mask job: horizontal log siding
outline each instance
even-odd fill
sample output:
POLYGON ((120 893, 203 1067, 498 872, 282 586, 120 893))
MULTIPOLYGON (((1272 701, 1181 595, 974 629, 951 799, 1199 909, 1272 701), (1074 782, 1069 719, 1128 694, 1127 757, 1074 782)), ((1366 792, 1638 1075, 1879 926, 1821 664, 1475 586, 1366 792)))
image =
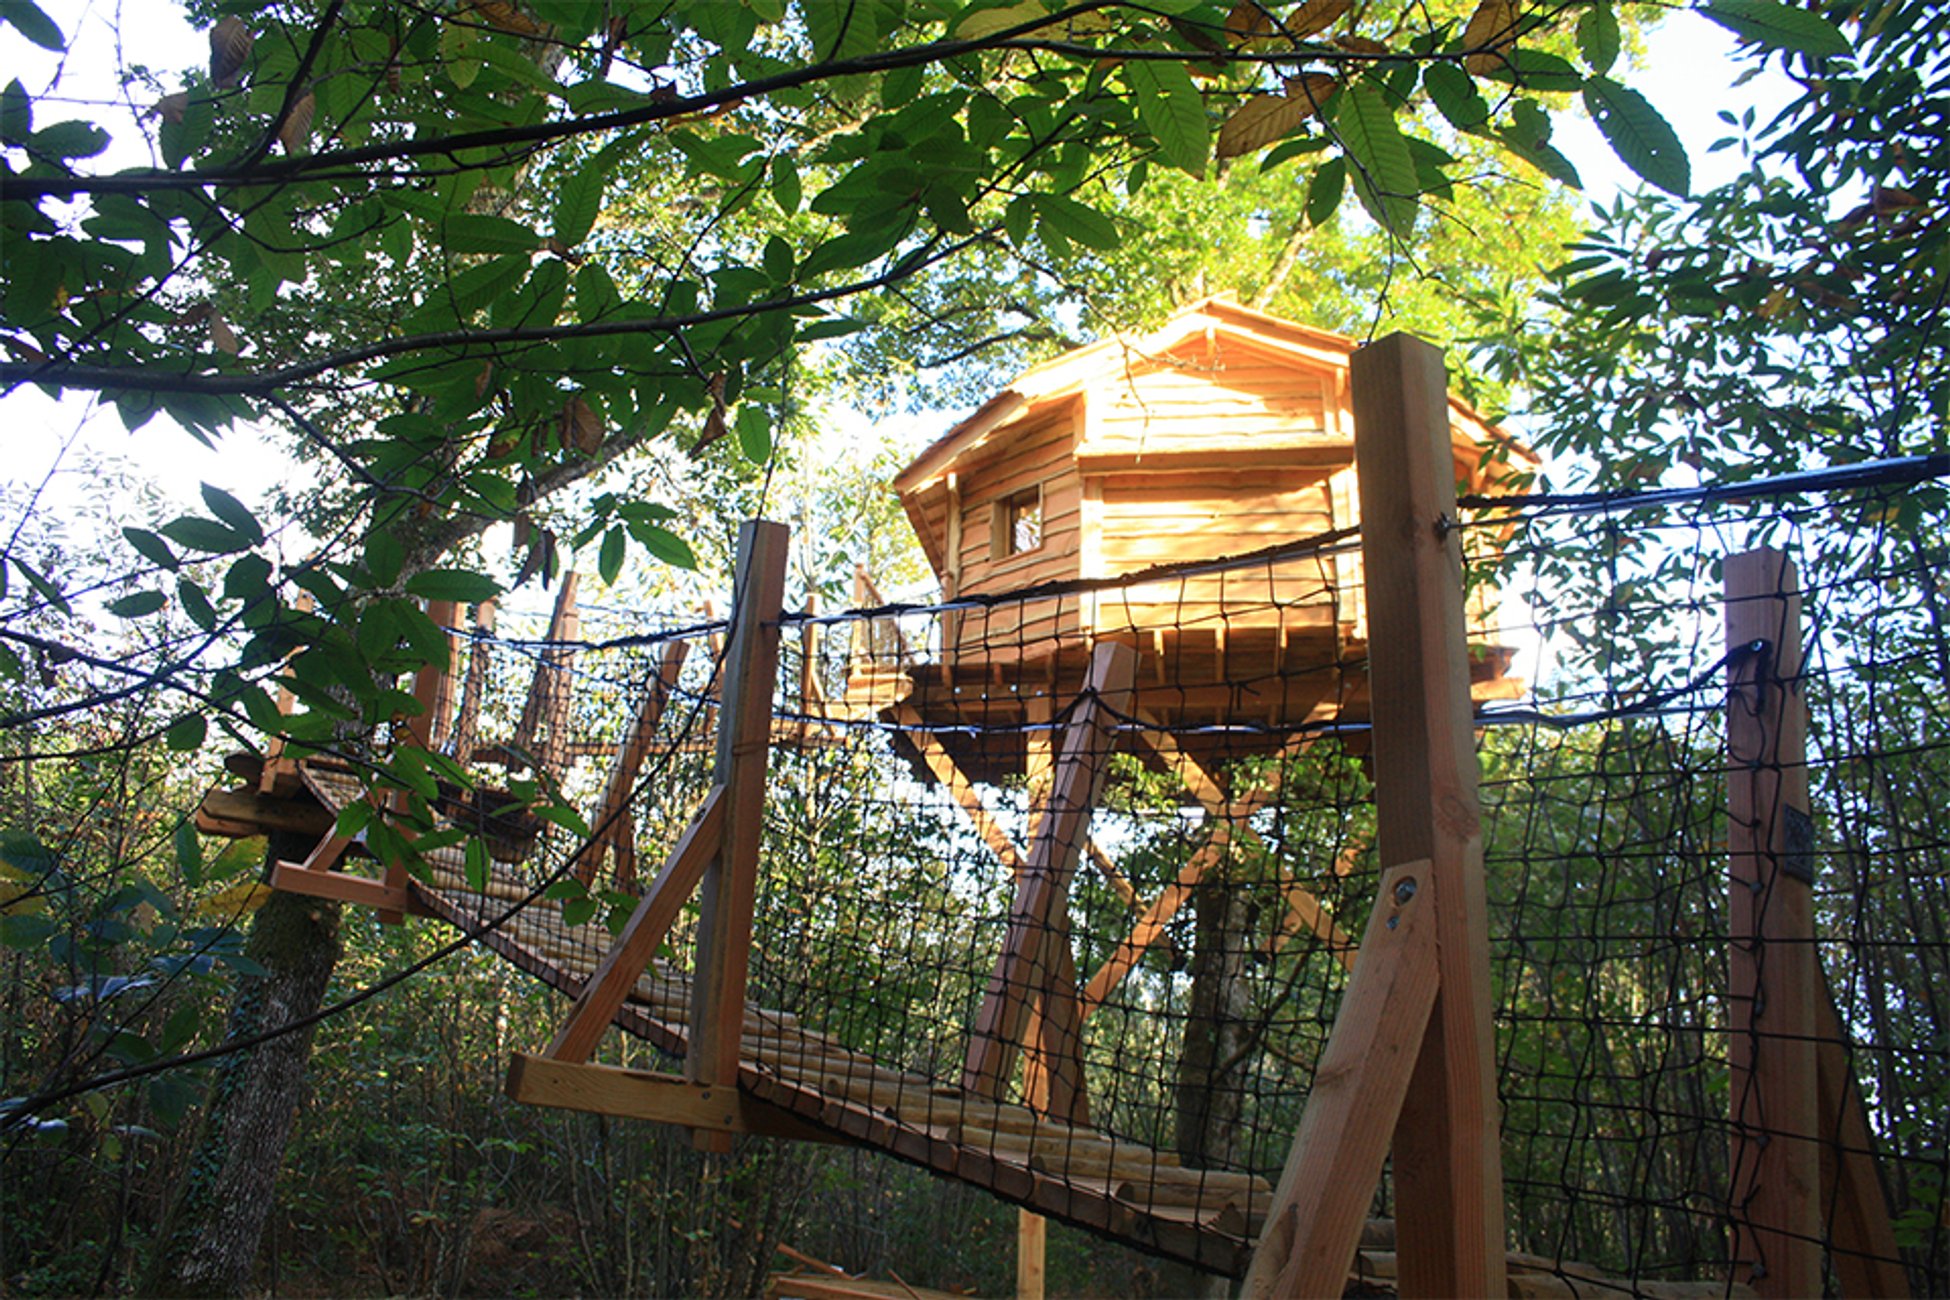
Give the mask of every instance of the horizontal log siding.
POLYGON ((1197 447, 1247 446, 1273 438, 1289 441, 1342 436, 1337 405, 1337 378, 1330 370, 1309 370, 1267 360, 1245 348, 1220 349, 1213 361, 1200 360, 1202 349, 1194 345, 1183 358, 1185 368, 1159 368, 1131 377, 1110 378, 1092 401, 1101 402, 1088 451, 1098 453, 1180 450, 1197 447))

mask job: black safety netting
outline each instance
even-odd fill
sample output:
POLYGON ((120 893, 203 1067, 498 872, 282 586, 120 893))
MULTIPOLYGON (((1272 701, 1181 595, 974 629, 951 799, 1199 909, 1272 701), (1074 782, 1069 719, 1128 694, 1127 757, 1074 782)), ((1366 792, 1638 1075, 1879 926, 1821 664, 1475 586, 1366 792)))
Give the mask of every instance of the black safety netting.
MULTIPOLYGON (((1378 885, 1366 649, 1370 631, 1358 536, 1335 534, 1220 562, 1000 595, 783 618, 747 987, 746 1089, 780 1109, 1054 1215, 1223 1272, 1241 1268, 1266 1213, 1349 978, 1378 885)), ((1772 1121, 1743 1062, 1761 1035, 1733 1010, 1729 789, 1748 764, 1729 755, 1730 676, 1769 648, 1727 640, 1726 558, 1766 543, 1800 569, 1812 829, 1793 866, 1812 871, 1816 954, 1841 1027, 1842 1078, 1818 1094, 1822 1135, 1844 1133, 1852 1094, 1888 1195, 1889 1247, 1919 1293, 1950 1291, 1950 1235, 1942 1216, 1950 1085, 1945 819, 1950 817, 1950 670, 1943 493, 1929 484, 1717 500, 1472 504, 1458 522, 1467 559, 1468 673, 1476 710, 1508 1241, 1525 1267, 1604 1287, 1750 1283, 1779 1240, 1748 1231, 1759 1199, 1748 1161, 1772 1121)), ((714 780, 727 621, 589 609, 461 638, 444 744, 505 790, 469 810, 504 850, 492 870, 446 855, 438 879, 477 921, 541 886, 546 895, 497 930, 505 950, 574 984, 592 971, 714 780), (592 831, 507 814, 532 788, 553 781, 592 831)), ((695 955, 696 903, 680 910, 626 1013, 624 1025, 681 1059, 695 955)), ((1832 1290, 1865 1266, 1846 1218, 1865 1192, 1857 1174, 1824 1181, 1816 1221, 1832 1290)), ((1370 1212, 1393 1210, 1386 1178, 1370 1212)))

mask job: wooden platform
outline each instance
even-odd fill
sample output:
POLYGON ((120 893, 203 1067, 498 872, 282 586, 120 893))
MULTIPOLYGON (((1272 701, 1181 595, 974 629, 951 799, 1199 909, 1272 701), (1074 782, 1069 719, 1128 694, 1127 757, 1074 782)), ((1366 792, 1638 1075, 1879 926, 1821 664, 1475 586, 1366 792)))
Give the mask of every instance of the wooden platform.
MULTIPOLYGON (((1108 634, 1096 640, 1134 645, 1139 653, 1132 708, 1175 734, 1181 746, 1207 767, 1279 751, 1303 726, 1334 723, 1357 725, 1342 741, 1355 753, 1365 753, 1370 700, 1365 643, 1337 641, 1332 634, 1218 637, 1212 630, 1108 634)), ((899 666, 864 660, 850 666, 846 695, 829 706, 834 715, 895 721, 907 714, 931 731, 970 780, 991 784, 1025 772, 1033 701, 1067 708, 1082 689, 1095 640, 1075 638, 899 666)), ((1517 652, 1510 647, 1483 645, 1472 648, 1470 690, 1474 704, 1518 698, 1525 683, 1507 674, 1517 652)), ((917 758, 907 734, 896 732, 896 744, 911 761, 917 758)))

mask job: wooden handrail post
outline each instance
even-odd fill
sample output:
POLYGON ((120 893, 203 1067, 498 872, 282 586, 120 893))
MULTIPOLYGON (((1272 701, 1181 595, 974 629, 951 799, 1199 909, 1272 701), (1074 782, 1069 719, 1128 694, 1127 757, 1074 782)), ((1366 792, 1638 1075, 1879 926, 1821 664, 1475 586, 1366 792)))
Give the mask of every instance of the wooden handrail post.
POLYGON ((1781 551, 1765 547, 1730 557, 1725 561, 1726 633, 1729 650, 1727 759, 1731 916, 1729 957, 1731 1161, 1734 1277, 1767 1297, 1818 1296, 1823 1288, 1816 1020, 1820 983, 1813 916, 1814 826, 1810 815, 1799 591, 1793 565, 1781 551))
MULTIPOLYGON (((771 720, 778 665, 788 541, 787 527, 767 521, 750 521, 741 526, 728 651, 720 674, 722 706, 715 779, 723 789, 723 832, 720 852, 705 872, 701 885, 696 968, 685 1074, 693 1083, 736 1086, 771 734, 771 720)), ((704 1149, 729 1150, 729 1134, 698 1131, 693 1138, 704 1149)))
MULTIPOLYGON (((1410 863, 1431 895, 1424 920, 1433 936, 1433 961, 1424 968, 1365 942, 1329 1045, 1348 1037, 1367 1044, 1365 1094, 1400 1096, 1400 1106, 1365 1110, 1363 1126, 1394 1124, 1398 1288, 1403 1296, 1503 1296, 1507 1287, 1503 1249, 1503 1176, 1496 1110, 1488 918, 1482 871, 1482 822, 1468 688, 1468 642, 1462 630, 1462 557, 1453 525, 1458 508, 1442 350, 1400 332, 1354 354, 1349 370, 1361 495, 1361 553, 1367 576, 1369 678, 1375 727, 1375 814, 1384 884, 1410 863), (1360 1026, 1355 985, 1388 1009, 1388 1026, 1360 1026), (1384 1049, 1390 1034, 1412 1028, 1425 1012, 1425 1025, 1403 1051, 1384 1049)), ((1323 1294, 1337 1294, 1359 1237, 1359 1221, 1284 1178, 1249 1276, 1268 1288, 1277 1279, 1318 1279, 1323 1294)), ((1380 1176, 1371 1134, 1314 1120, 1311 1101, 1286 1169, 1342 1169, 1380 1176)), ((1333 1189, 1337 1196, 1364 1202, 1370 1189, 1349 1184, 1333 1189)))

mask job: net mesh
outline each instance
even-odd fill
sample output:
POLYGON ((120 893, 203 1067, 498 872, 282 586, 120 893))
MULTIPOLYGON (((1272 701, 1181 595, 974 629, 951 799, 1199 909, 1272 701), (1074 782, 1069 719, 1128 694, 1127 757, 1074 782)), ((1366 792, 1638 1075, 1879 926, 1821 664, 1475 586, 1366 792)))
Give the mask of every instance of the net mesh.
MULTIPOLYGON (((1243 1268, 1306 1104, 1378 887, 1359 538, 1336 534, 1228 561, 924 606, 895 605, 783 620, 747 997, 746 1088, 809 1119, 1060 1217, 1223 1272, 1243 1268)), ((1801 570, 1812 828, 1798 860, 1813 871, 1814 948, 1841 1027, 1819 1109, 1828 1166, 1846 1166, 1847 1115, 1860 1114, 1890 1199, 1885 1252, 1921 1294, 1950 1291, 1950 1234, 1943 1219, 1950 1034, 1945 1024, 1950 658, 1940 489, 1859 489, 1779 501, 1476 507, 1463 520, 1509 1241, 1521 1265, 1634 1290, 1656 1283, 1752 1281, 1771 1247, 1742 1237, 1759 1200, 1739 1168, 1742 1057, 1732 978, 1728 786, 1752 765, 1729 757, 1729 676, 1754 648, 1728 642, 1722 572, 1728 555, 1764 542, 1787 549, 1801 570)), ((450 748, 520 780, 552 779, 590 818, 597 850, 562 826, 531 826, 485 884, 452 861, 437 869, 474 919, 543 886, 549 895, 500 928, 501 940, 576 981, 593 969, 712 782, 725 624, 585 608, 576 627, 502 625, 469 637, 450 748)), ((636 992, 626 1024, 681 1058, 698 918, 683 909, 636 992)), ((1864 1188, 1827 1177, 1816 1217, 1833 1290, 1864 1264, 1846 1221, 1864 1188)), ((1747 1106, 1747 1137, 1771 1122, 1747 1106)))

